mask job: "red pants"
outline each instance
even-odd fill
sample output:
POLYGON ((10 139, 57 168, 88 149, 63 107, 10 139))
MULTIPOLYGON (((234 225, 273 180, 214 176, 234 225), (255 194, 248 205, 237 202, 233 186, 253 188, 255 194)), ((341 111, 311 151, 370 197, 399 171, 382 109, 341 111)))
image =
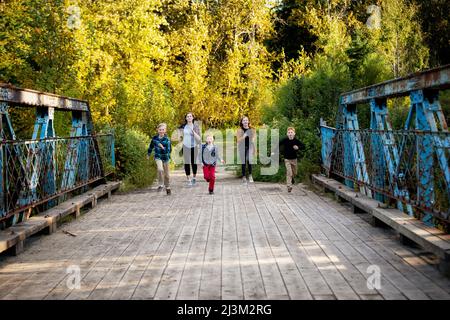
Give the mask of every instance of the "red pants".
POLYGON ((205 180, 209 182, 209 191, 213 191, 214 190, 215 176, 215 166, 209 165, 203 165, 203 171, 205 180))

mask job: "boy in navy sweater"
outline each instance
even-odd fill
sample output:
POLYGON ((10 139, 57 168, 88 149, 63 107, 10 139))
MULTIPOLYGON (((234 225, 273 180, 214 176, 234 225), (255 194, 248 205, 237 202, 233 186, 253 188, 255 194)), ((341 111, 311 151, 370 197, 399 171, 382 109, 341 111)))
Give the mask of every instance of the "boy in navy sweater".
POLYGON ((165 185, 167 195, 171 194, 170 182, 169 169, 169 165, 171 149, 171 143, 169 139, 166 134, 167 125, 164 123, 158 124, 158 135, 155 135, 150 142, 147 154, 147 158, 148 160, 154 148, 155 152, 155 156, 154 156, 157 167, 158 175, 158 191, 162 191, 165 185))

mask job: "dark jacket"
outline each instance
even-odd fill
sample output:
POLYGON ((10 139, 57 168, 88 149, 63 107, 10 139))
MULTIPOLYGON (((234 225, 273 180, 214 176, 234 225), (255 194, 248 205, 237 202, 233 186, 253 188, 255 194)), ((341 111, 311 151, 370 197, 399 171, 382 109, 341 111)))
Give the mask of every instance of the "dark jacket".
POLYGON ((294 137, 291 141, 288 137, 284 137, 279 143, 280 148, 283 155, 284 159, 291 159, 289 160, 297 159, 298 154, 297 156, 298 151, 304 151, 305 147, 303 143, 296 138, 294 137), (298 145, 299 150, 295 150, 293 147, 294 145, 298 145))

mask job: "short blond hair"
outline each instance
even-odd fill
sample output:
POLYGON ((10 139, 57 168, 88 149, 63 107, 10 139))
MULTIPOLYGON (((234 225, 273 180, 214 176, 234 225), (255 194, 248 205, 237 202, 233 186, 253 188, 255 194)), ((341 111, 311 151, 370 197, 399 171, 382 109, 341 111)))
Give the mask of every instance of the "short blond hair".
POLYGON ((295 134, 295 128, 293 127, 288 127, 287 130, 288 131, 292 130, 295 134))
POLYGON ((159 128, 163 127, 167 128, 167 124, 165 123, 160 123, 159 125, 158 123, 157 129, 161 129, 159 128))

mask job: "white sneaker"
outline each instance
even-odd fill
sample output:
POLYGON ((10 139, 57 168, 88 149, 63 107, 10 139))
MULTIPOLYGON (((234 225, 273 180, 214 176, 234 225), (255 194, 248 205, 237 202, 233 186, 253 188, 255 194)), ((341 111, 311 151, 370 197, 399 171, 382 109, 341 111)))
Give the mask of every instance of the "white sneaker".
POLYGON ((187 182, 187 186, 192 186, 193 185, 191 180, 188 180, 187 182))
POLYGON ((251 183, 254 183, 254 181, 252 177, 252 175, 249 175, 248 181, 251 183))
POLYGON ((247 184, 247 180, 246 177, 243 177, 242 179, 242 183, 245 184, 247 184))
POLYGON ((164 189, 164 185, 159 185, 161 186, 158 186, 157 190, 158 192, 163 190, 164 189))

